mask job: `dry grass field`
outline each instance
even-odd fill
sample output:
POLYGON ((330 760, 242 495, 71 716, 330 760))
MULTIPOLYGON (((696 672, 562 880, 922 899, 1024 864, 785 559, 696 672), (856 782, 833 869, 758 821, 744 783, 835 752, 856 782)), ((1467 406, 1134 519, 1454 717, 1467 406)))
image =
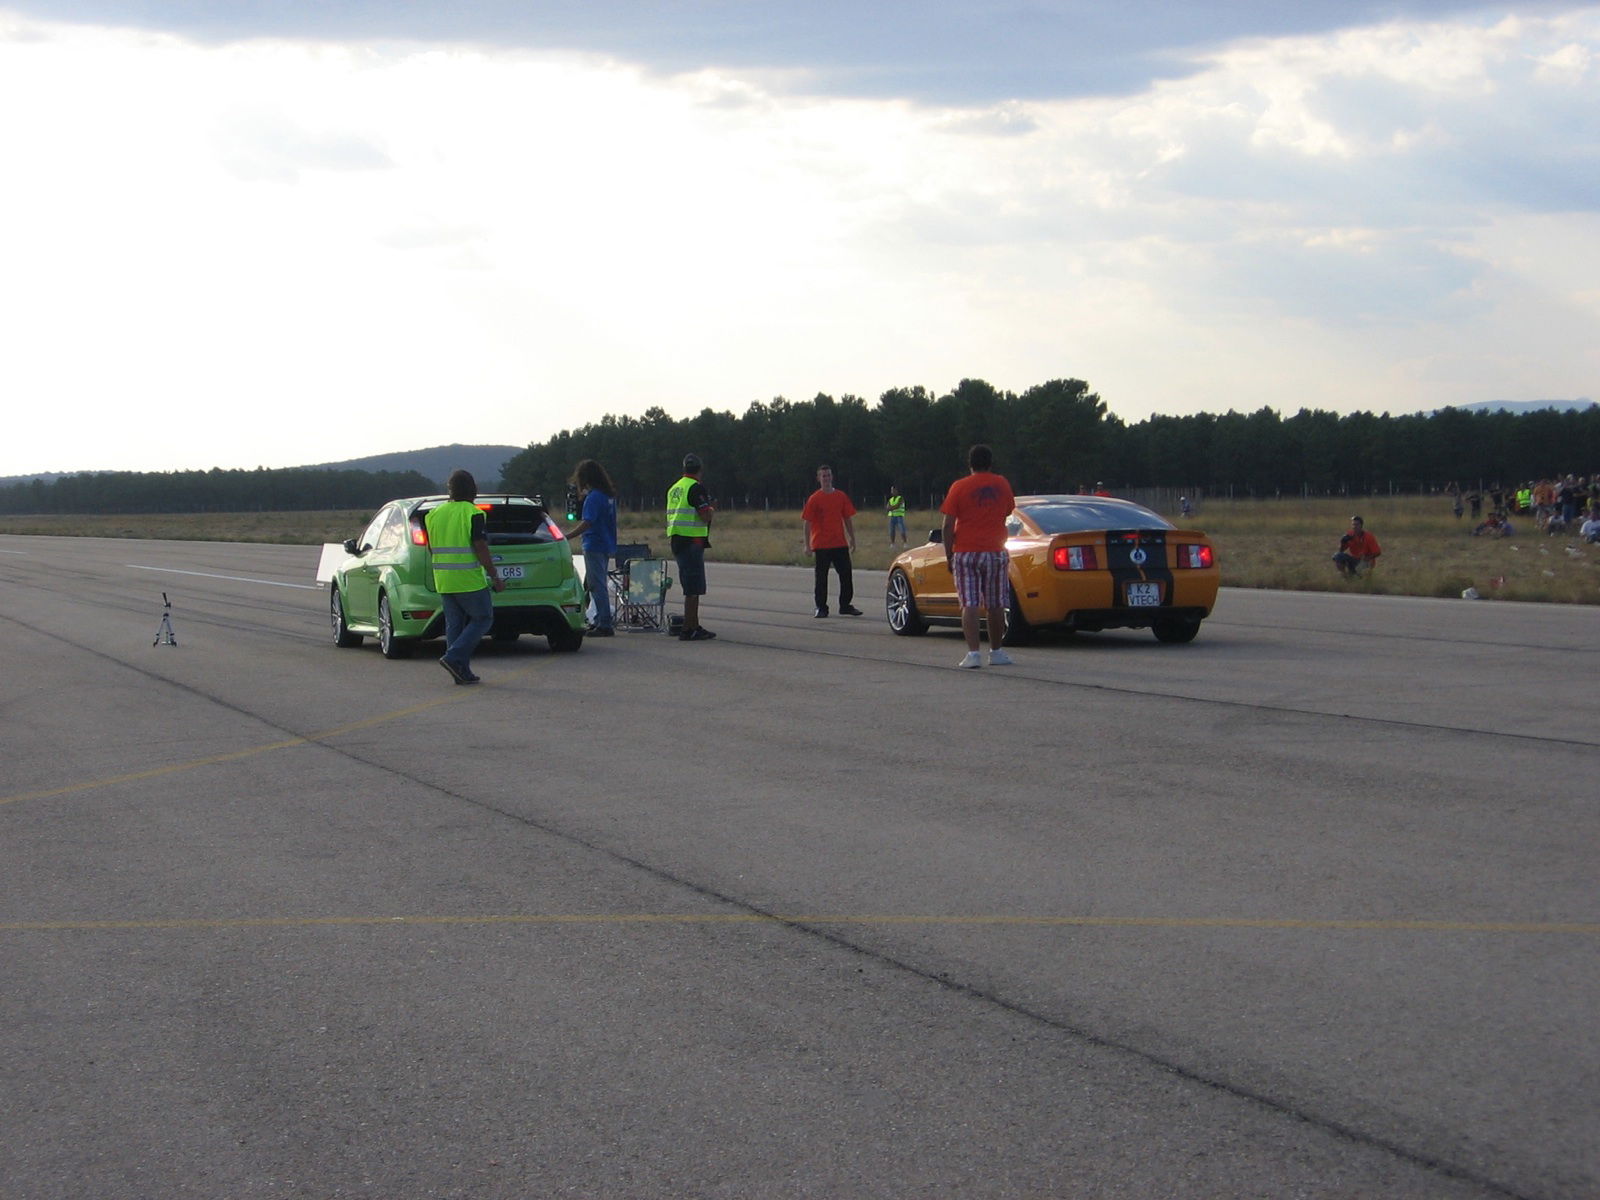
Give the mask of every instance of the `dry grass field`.
MULTIPOLYGON (((1208 502, 1190 524, 1207 532, 1216 544, 1225 586, 1453 597, 1472 586, 1486 599, 1600 604, 1600 545, 1582 545, 1576 537, 1541 535, 1527 518, 1516 520, 1517 536, 1498 540, 1470 537, 1471 517, 1453 518, 1446 498, 1410 497, 1208 502), (1385 550, 1377 570, 1368 579, 1341 580, 1330 561, 1351 514, 1360 513, 1385 550)), ((90 516, 0 516, 0 533, 304 544, 341 541, 360 532, 370 512, 328 512, 90 516)), ((711 561, 805 565, 798 512, 737 512, 719 514, 713 530, 711 561)), ((858 566, 881 570, 889 565, 885 520, 875 513, 857 516, 858 566)), ((622 515, 620 540, 649 543, 658 554, 667 551, 659 512, 622 515)), ((907 521, 914 543, 940 522, 936 513, 912 511, 907 521)))

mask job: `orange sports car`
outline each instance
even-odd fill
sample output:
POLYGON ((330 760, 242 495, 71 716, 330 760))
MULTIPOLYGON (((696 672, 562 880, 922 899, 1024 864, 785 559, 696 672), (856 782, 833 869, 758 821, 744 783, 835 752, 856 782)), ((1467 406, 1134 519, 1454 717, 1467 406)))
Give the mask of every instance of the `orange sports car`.
MULTIPOLYGON (((1155 512, 1129 501, 1095 495, 1020 496, 1007 522, 1011 596, 1006 643, 1024 643, 1037 628, 1090 631, 1120 628, 1149 628, 1161 642, 1190 642, 1214 607, 1219 587, 1219 572, 1212 543, 1201 532, 1178 529, 1155 512)), ((959 625, 960 615, 952 576, 936 529, 927 544, 904 551, 892 563, 887 586, 886 615, 895 634, 920 635, 931 625, 959 625)))

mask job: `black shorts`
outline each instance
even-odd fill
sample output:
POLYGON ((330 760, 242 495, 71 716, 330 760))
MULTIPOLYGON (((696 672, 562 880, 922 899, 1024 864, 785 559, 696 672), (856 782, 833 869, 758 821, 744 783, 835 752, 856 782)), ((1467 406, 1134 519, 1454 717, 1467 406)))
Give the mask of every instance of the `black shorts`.
POLYGON ((678 569, 678 582, 684 596, 703 596, 707 590, 704 565, 704 545, 699 538, 674 536, 672 540, 673 555, 678 569))

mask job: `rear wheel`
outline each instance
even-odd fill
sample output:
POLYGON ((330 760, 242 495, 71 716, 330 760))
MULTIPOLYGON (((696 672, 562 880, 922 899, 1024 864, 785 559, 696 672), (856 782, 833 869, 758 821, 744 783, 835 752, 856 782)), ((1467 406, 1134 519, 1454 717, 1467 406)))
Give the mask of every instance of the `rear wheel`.
POLYGON ((895 634, 903 636, 916 636, 926 633, 928 627, 918 613, 911 584, 908 577, 903 570, 896 568, 889 577, 886 595, 886 614, 889 626, 895 634))
POLYGON ((342 649, 361 645, 364 639, 362 635, 351 632, 346 623, 343 610, 341 594, 336 585, 331 588, 330 605, 330 619, 334 644, 342 649))
POLYGON ((378 605, 379 645, 384 657, 391 659, 401 659, 410 657, 414 648, 414 641, 396 636, 394 628, 392 611, 387 594, 380 594, 378 605))
POLYGON ((1193 641, 1200 629, 1201 620, 1197 618, 1181 617, 1160 618, 1152 625, 1152 630, 1157 640, 1163 643, 1185 643, 1193 641))
POLYGON ((1034 640, 1035 631, 1022 612, 1015 588, 1011 589, 1011 596, 1003 645, 1015 646, 1026 645, 1034 640))
POLYGON ((561 652, 574 652, 580 649, 585 636, 581 630, 574 630, 567 628, 560 632, 547 635, 549 646, 552 651, 561 652))

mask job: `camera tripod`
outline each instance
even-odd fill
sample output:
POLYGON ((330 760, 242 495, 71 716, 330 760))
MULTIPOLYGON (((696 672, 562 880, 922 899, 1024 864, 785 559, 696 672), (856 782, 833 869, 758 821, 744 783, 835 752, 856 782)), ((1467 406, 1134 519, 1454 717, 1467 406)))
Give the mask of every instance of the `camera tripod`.
POLYGON ((162 597, 164 607, 153 646, 163 644, 176 646, 177 644, 170 616, 172 605, 164 591, 162 597))

